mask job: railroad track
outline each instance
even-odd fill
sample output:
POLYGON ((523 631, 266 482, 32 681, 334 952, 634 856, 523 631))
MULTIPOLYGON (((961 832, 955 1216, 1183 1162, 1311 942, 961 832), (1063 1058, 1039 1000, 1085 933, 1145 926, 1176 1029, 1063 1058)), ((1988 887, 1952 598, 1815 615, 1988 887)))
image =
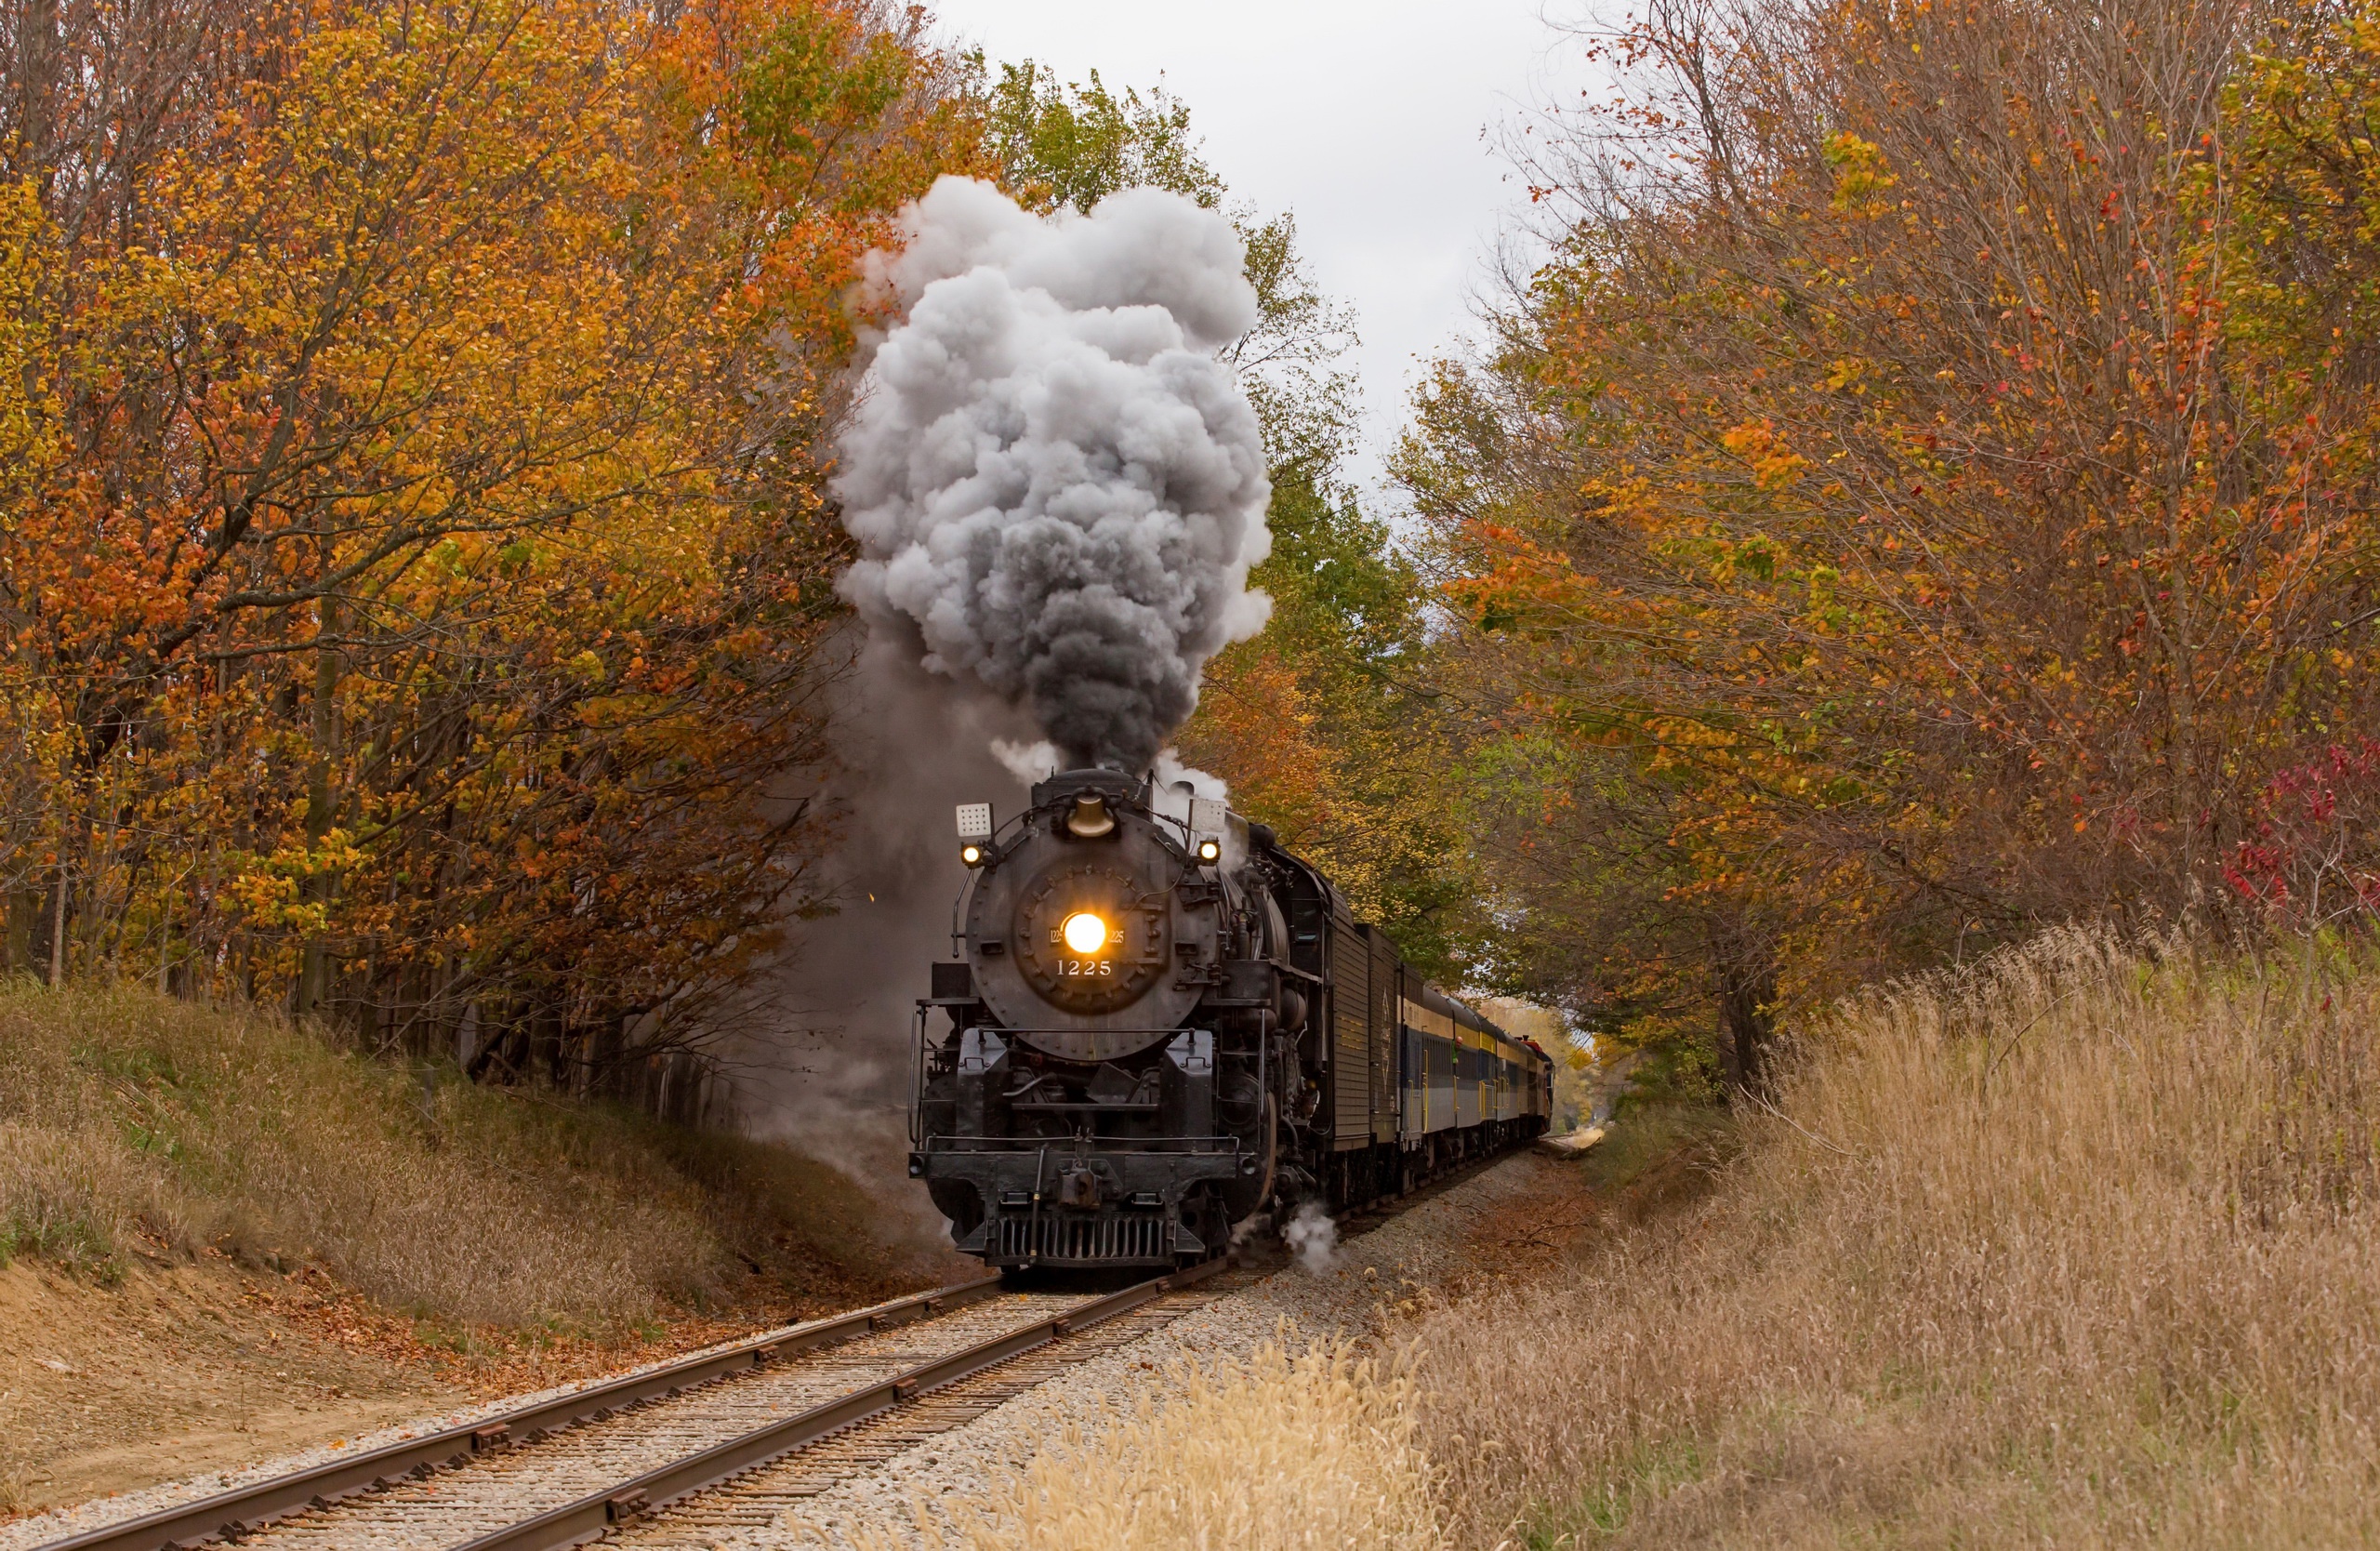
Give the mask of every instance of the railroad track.
POLYGON ((555 1551, 608 1536, 651 1546, 680 1544, 679 1535, 773 1514, 932 1434, 957 1426, 1081 1359, 1132 1339, 1253 1277, 1245 1272, 1211 1282, 1227 1263, 1221 1260, 1103 1295, 1012 1290, 994 1276, 729 1346, 476 1422, 47 1544, 36 1551, 158 1551, 223 1541, 263 1551, 354 1551, 365 1547, 555 1551))
MULTIPOLYGON (((1083 1326, 1067 1340, 1047 1344, 922 1397, 914 1406, 883 1413, 809 1448, 784 1456, 660 1515, 618 1528, 604 1543, 635 1551, 708 1551, 740 1532, 765 1531, 843 1482, 868 1473, 934 1436, 957 1429, 1079 1364, 1130 1344, 1186 1313, 1272 1274, 1289 1262, 1276 1245, 1273 1253, 1224 1269, 1221 1261, 1201 1268, 1211 1279, 1166 1291, 1135 1307, 1083 1326)), ((1343 1212, 1336 1221, 1350 1239, 1466 1181, 1503 1160, 1498 1157, 1469 1161, 1405 1193, 1343 1212)))
POLYGON ((1089 1359, 1130 1344, 1178 1318, 1270 1274, 1269 1269, 1234 1269, 1197 1285, 1167 1292, 1137 1307, 926 1395, 912 1406, 889 1412, 747 1474, 675 1509, 616 1532, 606 1544, 643 1551, 709 1551, 734 1531, 765 1531, 811 1499, 884 1465, 920 1442, 957 1429, 1089 1359))
MULTIPOLYGON (((479 1420, 35 1546, 33 1551, 167 1551, 217 1542, 261 1551, 555 1551, 597 1541, 639 1547, 709 1546, 721 1532, 769 1526, 789 1509, 938 1434, 957 1428, 1076 1364, 1128 1343, 1278 1267, 1276 1263, 1236 1267, 1222 1260, 1103 1295, 1017 1290, 995 1275, 760 1336, 479 1420)), ((1498 1160, 1472 1161, 1408 1193, 1342 1213, 1339 1225, 1351 1238, 1478 1173, 1498 1160)))

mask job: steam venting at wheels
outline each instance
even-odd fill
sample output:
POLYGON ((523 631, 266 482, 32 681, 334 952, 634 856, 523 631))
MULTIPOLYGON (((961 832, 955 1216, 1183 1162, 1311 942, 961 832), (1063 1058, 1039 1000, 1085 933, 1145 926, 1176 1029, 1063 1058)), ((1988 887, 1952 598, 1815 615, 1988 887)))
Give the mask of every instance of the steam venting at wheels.
POLYGON ((1249 569, 1267 553, 1265 457, 1257 419, 1236 378, 1214 353, 1258 321, 1240 242, 1224 218, 1173 193, 1144 188, 1114 193, 1088 215, 1033 216, 982 181, 945 177, 906 213, 906 246, 871 259, 868 290, 900 320, 866 341, 859 401, 840 439, 837 493, 861 555, 839 584, 878 639, 901 633, 927 670, 1027 713, 1068 766, 1145 771, 1195 706, 1201 665, 1224 645, 1262 629, 1270 601, 1245 586, 1249 569))

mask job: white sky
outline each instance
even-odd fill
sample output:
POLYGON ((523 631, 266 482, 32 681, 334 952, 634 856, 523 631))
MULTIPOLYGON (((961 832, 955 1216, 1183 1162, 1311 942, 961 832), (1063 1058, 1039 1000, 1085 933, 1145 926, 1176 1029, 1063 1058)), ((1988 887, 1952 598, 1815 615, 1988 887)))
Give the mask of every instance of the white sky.
POLYGON ((1568 16, 1580 7, 1548 0, 939 0, 934 7, 951 38, 981 46, 993 62, 1034 59, 1079 82, 1094 67, 1112 89, 1163 83, 1188 106, 1206 157, 1239 202, 1297 212, 1302 246, 1324 292, 1355 309, 1362 345, 1351 360, 1364 386, 1366 448, 1354 473, 1369 484, 1396 434, 1420 363, 1471 330, 1470 298, 1481 285, 1497 237, 1527 197, 1484 132, 1586 79, 1582 66, 1542 16, 1568 16))

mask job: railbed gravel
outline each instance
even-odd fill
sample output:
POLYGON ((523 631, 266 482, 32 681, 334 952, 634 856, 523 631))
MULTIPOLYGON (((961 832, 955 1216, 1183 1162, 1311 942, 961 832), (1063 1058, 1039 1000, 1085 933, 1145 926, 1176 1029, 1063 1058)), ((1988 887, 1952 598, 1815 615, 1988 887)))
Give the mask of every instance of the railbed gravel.
POLYGON ((1184 1362, 1204 1367, 1244 1359, 1286 1333, 1291 1349, 1336 1335, 1363 1341, 1382 1332, 1384 1306, 1481 1270, 1463 1229, 1481 1213, 1529 1192, 1536 1175, 1523 1159, 1507 1159, 1427 1198, 1342 1243, 1329 1268, 1316 1274, 1295 1262, 1121 1345, 1099 1351, 972 1421, 939 1434, 778 1512, 766 1524, 729 1524, 734 1494, 772 1497, 771 1473, 797 1469, 794 1460, 755 1472, 703 1498, 696 1512, 668 1511, 618 1537, 625 1545, 742 1551, 826 1545, 847 1551, 849 1531, 863 1526, 882 1540, 917 1546, 914 1504, 932 1510, 952 1501, 982 1504, 987 1484, 1022 1470, 1045 1441, 1064 1438, 1070 1425, 1092 1436, 1116 1416, 1130 1416, 1141 1399, 1162 1399, 1184 1362))
POLYGON ((1002 1293, 934 1319, 912 1321, 565 1430, 536 1444, 512 1447, 425 1479, 406 1481, 242 1537, 239 1544, 253 1551, 416 1551, 458 1545, 550 1510, 615 1488, 627 1480, 1036 1320, 1049 1319, 1088 1299, 1081 1293, 1002 1293))
MULTIPOLYGON (((213 1471, 46 1512, 0 1525, 0 1551, 26 1551, 94 1530, 337 1460, 350 1458, 382 1447, 512 1412, 530 1405, 770 1336, 785 1336, 855 1313, 884 1307, 903 1300, 899 1297, 770 1331, 753 1332, 608 1374, 591 1376, 535 1392, 506 1397, 396 1424, 330 1444, 269 1459, 240 1468, 213 1471)), ((905 1324, 866 1340, 897 1339, 909 1328, 905 1324)), ((789 1360, 787 1368, 807 1364, 813 1353, 789 1360)), ((649 1410, 623 1413, 623 1421, 649 1415, 649 1410)), ((825 1356, 847 1350, 839 1345, 813 1355, 825 1356)), ((994 1306, 1008 1301, 997 1297, 979 1306, 994 1306)), ((358 1505, 372 1500, 368 1494, 353 1501, 358 1505)), ((442 1472, 434 1483, 451 1478, 442 1472)))

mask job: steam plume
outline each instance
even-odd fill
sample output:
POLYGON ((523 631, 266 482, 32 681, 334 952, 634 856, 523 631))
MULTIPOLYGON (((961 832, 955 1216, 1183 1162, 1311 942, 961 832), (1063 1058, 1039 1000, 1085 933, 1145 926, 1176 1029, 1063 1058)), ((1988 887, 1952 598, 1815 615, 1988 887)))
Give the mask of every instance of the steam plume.
POLYGON ((940 1223, 921 1186, 904 1177, 911 1012, 928 963, 951 952, 952 902, 965 879, 948 825, 955 802, 988 801, 1011 814, 1052 769, 1097 763, 1157 774, 1159 807, 1186 817, 1188 792, 1222 797, 1221 784, 1159 754, 1164 737, 1192 711, 1201 665, 1220 646, 1261 628, 1270 605, 1244 579, 1269 547, 1263 453, 1253 412, 1215 351, 1256 321, 1238 240, 1224 220, 1176 196, 1142 189, 1112 196, 1091 217, 1034 218, 983 183, 945 178, 911 211, 905 251, 871 260, 870 285, 906 318, 867 346, 860 399, 840 440, 838 492, 862 556, 839 583, 863 617, 831 709, 842 769, 821 788, 777 794, 822 802, 841 817, 847 842, 824 863, 837 912, 802 923, 755 993, 772 1033, 739 1052, 740 1083, 769 1123, 877 1186, 914 1221, 940 1223))
POLYGON ((1263 627, 1270 601, 1245 589, 1247 572, 1270 548, 1263 515, 1270 495, 1258 421, 1230 372, 1212 353, 1257 322, 1240 245, 1225 219, 1171 193, 1144 188, 1113 194, 1088 216, 1033 217, 984 182, 944 177, 911 211, 908 246, 874 263, 871 282, 907 315, 874 346, 858 407, 841 439, 838 491, 863 556, 840 584, 876 633, 906 632, 925 668, 1025 710, 1069 764, 1145 770, 1195 705, 1200 667, 1217 649, 1263 627))
POLYGON ((1338 1231, 1336 1224, 1319 1201, 1309 1200, 1301 1203, 1282 1232, 1284 1239, 1302 1268, 1309 1274, 1319 1276, 1330 1270, 1338 1261, 1338 1231))

